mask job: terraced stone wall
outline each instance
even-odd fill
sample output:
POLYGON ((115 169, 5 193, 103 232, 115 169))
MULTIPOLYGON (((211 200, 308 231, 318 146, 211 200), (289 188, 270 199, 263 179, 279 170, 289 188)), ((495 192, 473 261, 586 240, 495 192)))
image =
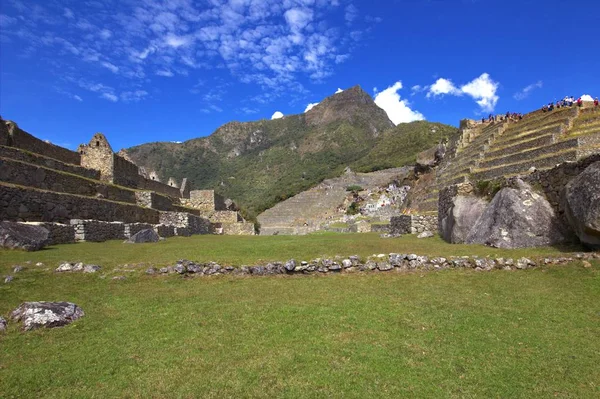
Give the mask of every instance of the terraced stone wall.
POLYGON ((254 225, 251 223, 222 223, 221 226, 222 230, 222 234, 227 235, 255 235, 254 225))
POLYGON ((209 220, 213 223, 234 223, 241 222, 237 212, 233 211, 215 211, 209 215, 209 220))
MULTIPOLYGON (((211 225, 209 219, 201 217, 184 212, 160 212, 159 219, 159 223, 176 227, 178 229, 187 229, 190 234, 209 234, 211 231, 211 225)), ((179 235, 186 235, 184 234, 176 233, 179 235)))
POLYGON ((24 162, 68 173, 77 175, 85 178, 99 180, 100 178, 100 172, 96 170, 86 168, 71 164, 67 164, 52 158, 50 158, 29 152, 18 148, 5 146, 0 145, 0 158, 5 158, 24 162))
POLYGON ((139 222, 143 223, 158 224, 158 210, 143 208, 136 205, 69 194, 59 193, 4 184, 0 184, 0 220, 21 221, 36 221, 68 223, 70 219, 91 219, 103 221, 119 221, 129 223, 139 222))
POLYGON ((28 222, 27 224, 37 225, 46 228, 49 232, 49 241, 48 245, 53 245, 73 243, 75 242, 75 229, 73 225, 67 224, 56 223, 42 222, 28 222))
POLYGON ((214 192, 214 190, 192 190, 190 192, 189 199, 185 198, 181 200, 182 205, 203 211, 224 211, 227 209, 225 203, 224 198, 214 192))
POLYGON ((158 181, 154 180, 147 179, 139 175, 139 179, 137 184, 137 188, 143 190, 149 190, 164 194, 170 197, 175 198, 180 198, 181 194, 179 189, 175 187, 171 187, 158 181))
POLYGON ((143 179, 139 174, 139 169, 136 165, 117 155, 113 153, 113 172, 112 170, 113 178, 112 183, 115 184, 127 187, 138 188, 140 180, 143 179))
POLYGON ((8 159, 0 159, 0 181, 30 187, 53 191, 59 193, 66 193, 89 196, 93 197, 99 195, 103 198, 121 202, 136 203, 135 191, 122 189, 109 184, 103 184, 102 182, 84 178, 68 173, 62 173, 56 170, 8 159))
POLYGON ((171 198, 158 194, 152 191, 136 191, 135 193, 136 201, 137 205, 144 207, 151 208, 163 211, 172 211, 174 208, 171 198))
POLYGON ((5 144, 2 145, 8 145, 56 159, 63 162, 71 164, 79 165, 81 161, 81 157, 78 153, 39 139, 21 129, 13 122, 0 120, 0 124, 6 124, 8 131, 8 137, 4 140, 5 144))

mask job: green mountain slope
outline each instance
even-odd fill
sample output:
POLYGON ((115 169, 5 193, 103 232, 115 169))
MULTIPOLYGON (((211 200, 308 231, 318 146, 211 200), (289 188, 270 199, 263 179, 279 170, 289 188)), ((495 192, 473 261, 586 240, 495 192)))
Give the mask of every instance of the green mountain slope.
POLYGON ((371 97, 357 86, 325 99, 306 114, 287 116, 281 119, 242 123, 234 122, 223 125, 210 136, 191 140, 181 144, 167 143, 150 143, 130 148, 125 151, 133 161, 149 170, 155 170, 163 180, 171 176, 180 179, 186 176, 190 181, 193 189, 213 189, 240 205, 246 217, 252 219, 259 213, 280 201, 316 185, 325 179, 337 176, 348 166, 364 171, 404 165, 413 162, 415 154, 437 143, 440 138, 457 130, 453 127, 425 122, 394 126, 383 110, 376 106, 371 97))

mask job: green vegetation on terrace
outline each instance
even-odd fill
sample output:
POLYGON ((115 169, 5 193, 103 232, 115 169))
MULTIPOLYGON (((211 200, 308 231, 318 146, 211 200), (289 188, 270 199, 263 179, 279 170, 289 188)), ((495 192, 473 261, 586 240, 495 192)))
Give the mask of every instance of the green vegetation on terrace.
POLYGON ((272 261, 285 261, 293 258, 299 261, 327 257, 358 255, 365 258, 374 254, 403 253, 412 253, 431 256, 472 256, 512 257, 559 256, 566 251, 579 251, 580 247, 564 248, 546 247, 531 249, 504 250, 477 245, 466 245, 448 244, 438 237, 427 239, 419 239, 412 235, 389 239, 380 238, 379 233, 351 234, 322 233, 304 236, 231 236, 201 235, 189 237, 173 237, 161 242, 152 244, 125 244, 120 241, 110 241, 102 243, 83 243, 59 245, 37 252, 0 251, 0 272, 8 273, 11 265, 28 261, 39 262, 56 267, 62 261, 78 261, 97 264, 106 267, 140 263, 162 266, 171 264, 180 259, 186 259, 203 262, 213 261, 225 265, 239 266, 272 261))
MULTIPOLYGON (((21 333, 16 324, 9 324, 8 332, 0 336, 0 398, 134 398, 311 397, 352 398, 399 397, 444 398, 486 397, 517 398, 591 398, 600 396, 600 315, 600 263, 593 261, 590 269, 575 261, 572 265, 521 271, 476 272, 471 270, 450 270, 441 272, 247 278, 229 277, 183 279, 177 276, 149 276, 131 272, 123 282, 95 275, 50 273, 29 266, 10 284, 0 284, 0 314, 5 316, 25 300, 73 301, 84 309, 86 316, 67 327, 21 333)), ((61 247, 28 256, 34 258, 53 252, 67 252, 61 247)), ((106 249, 116 257, 115 244, 109 242, 106 249)), ((0 257, 6 265, 5 252, 0 257)))

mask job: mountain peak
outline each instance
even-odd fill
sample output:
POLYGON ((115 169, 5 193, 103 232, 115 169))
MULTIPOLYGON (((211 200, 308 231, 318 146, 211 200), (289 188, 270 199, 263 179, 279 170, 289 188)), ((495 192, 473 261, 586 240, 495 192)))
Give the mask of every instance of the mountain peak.
POLYGON ((394 126, 388 117, 385 111, 377 106, 371 96, 362 89, 360 85, 357 85, 326 98, 321 102, 306 113, 306 120, 309 125, 325 125, 334 122, 341 121, 345 121, 353 123, 362 122, 366 125, 375 136, 380 132, 394 126))

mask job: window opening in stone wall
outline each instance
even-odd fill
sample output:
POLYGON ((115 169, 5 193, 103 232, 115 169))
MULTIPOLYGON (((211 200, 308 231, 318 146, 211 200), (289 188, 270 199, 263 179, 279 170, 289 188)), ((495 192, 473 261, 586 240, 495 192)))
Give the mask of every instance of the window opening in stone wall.
POLYGON ((100 146, 100 142, 98 141, 96 141, 96 147, 99 147, 100 146))

